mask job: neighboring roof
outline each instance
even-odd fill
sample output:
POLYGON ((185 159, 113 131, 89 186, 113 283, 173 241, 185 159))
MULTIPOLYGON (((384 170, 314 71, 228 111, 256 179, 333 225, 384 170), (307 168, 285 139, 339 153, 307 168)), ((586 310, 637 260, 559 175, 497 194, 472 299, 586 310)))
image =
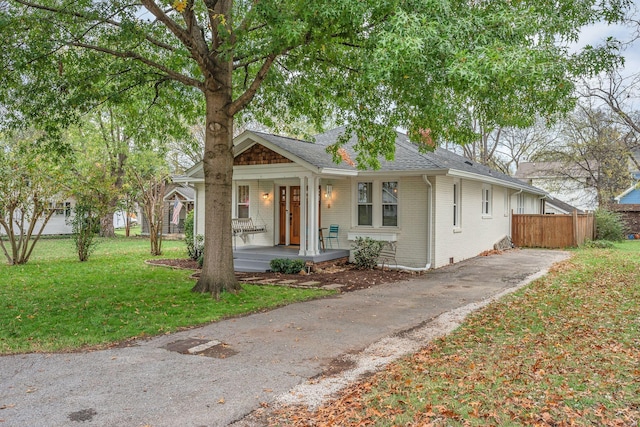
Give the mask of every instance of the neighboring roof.
POLYGON ((170 200, 173 195, 177 193, 181 195, 186 201, 194 201, 195 195, 195 191, 193 188, 181 185, 177 185, 176 187, 172 189, 164 196, 163 200, 170 200))
POLYGON ((640 190, 638 186, 640 183, 636 183, 624 191, 624 192, 614 198, 619 204, 636 204, 640 203, 640 190))
POLYGON ((585 212, 575 207, 556 198, 552 197, 548 197, 546 200, 546 204, 551 205, 560 210, 567 213, 571 213, 575 211, 580 214, 585 212))
MULTIPOLYGON (((561 162, 521 162, 518 166, 517 170, 514 176, 519 179, 535 179, 564 177, 571 176, 572 178, 585 177, 590 176, 589 171, 579 165, 573 165, 569 166, 565 163, 561 162)), ((596 162, 592 161, 590 166, 592 169, 596 167, 596 162)))
MULTIPOLYGON (((547 194, 542 190, 529 185, 520 180, 487 167, 441 148, 431 152, 421 152, 416 144, 412 143, 405 134, 397 132, 394 160, 388 161, 384 159, 380 159, 380 168, 375 171, 360 171, 356 167, 343 162, 338 164, 334 163, 331 155, 327 151, 327 147, 337 142, 338 138, 345 132, 345 127, 339 127, 320 134, 316 135, 313 142, 255 131, 247 131, 238 137, 241 146, 250 140, 256 143, 266 142, 279 151, 288 153, 288 157, 294 157, 321 173, 327 170, 349 172, 354 175, 360 173, 383 173, 398 172, 440 173, 460 176, 471 179, 478 179, 490 182, 499 182, 507 187, 526 190, 541 195, 547 194)), ((343 147, 351 159, 356 159, 357 154, 353 148, 357 142, 356 137, 352 136, 343 147)), ((185 173, 189 176, 194 176, 199 173, 202 167, 200 162, 185 173)), ((179 182, 184 182, 189 179, 173 180, 179 182)), ((250 144, 242 148, 248 149, 250 144)))

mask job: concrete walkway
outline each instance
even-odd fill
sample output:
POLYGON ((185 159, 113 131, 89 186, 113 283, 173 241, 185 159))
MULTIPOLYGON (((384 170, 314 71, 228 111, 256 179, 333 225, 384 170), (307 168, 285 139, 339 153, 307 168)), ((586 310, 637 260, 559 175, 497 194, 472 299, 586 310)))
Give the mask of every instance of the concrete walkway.
POLYGON ((517 250, 498 255, 476 258, 434 271, 410 281, 379 286, 326 299, 294 304, 271 311, 216 323, 203 327, 139 342, 132 347, 74 354, 32 354, 0 357, 0 426, 209 426, 248 425, 243 418, 258 408, 304 395, 310 379, 335 368, 353 368, 356 364, 349 356, 379 353, 373 368, 377 369, 388 361, 393 337, 411 340, 408 351, 428 342, 430 329, 439 329, 438 321, 457 310, 476 308, 489 298, 528 282, 568 255, 564 252, 541 250, 517 250))

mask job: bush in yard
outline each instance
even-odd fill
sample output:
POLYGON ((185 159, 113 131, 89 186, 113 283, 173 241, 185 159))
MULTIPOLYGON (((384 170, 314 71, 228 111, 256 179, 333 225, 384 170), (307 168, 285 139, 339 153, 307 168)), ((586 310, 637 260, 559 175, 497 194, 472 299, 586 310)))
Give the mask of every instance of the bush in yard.
POLYGON ((355 264, 358 269, 373 269, 377 264, 377 258, 379 257, 381 250, 385 242, 372 239, 368 237, 364 238, 358 236, 354 248, 354 260, 355 264))
POLYGON ((595 211, 596 233, 596 240, 620 241, 624 239, 624 237, 626 226, 620 214, 603 209, 598 209, 595 211))
POLYGON ((185 219, 184 226, 185 241, 187 248, 188 257, 193 260, 198 260, 199 262, 202 256, 204 245, 204 239, 202 235, 194 235, 194 212, 192 209, 187 215, 185 219))
POLYGON ((270 263, 270 267, 271 271, 278 273, 289 274, 297 274, 304 269, 305 265, 305 261, 300 259, 273 259, 270 263))
POLYGON ((88 260, 98 242, 94 239, 100 230, 100 220, 101 216, 99 212, 89 204, 79 202, 74 209, 74 215, 68 221, 72 227, 72 236, 80 262, 83 262, 88 260))

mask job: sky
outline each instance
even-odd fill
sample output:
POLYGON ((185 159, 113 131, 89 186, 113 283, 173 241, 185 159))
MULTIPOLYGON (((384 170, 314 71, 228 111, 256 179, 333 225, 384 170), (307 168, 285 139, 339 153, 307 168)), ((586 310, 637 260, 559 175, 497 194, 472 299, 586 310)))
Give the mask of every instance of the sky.
MULTIPOLYGON (((640 34, 640 25, 631 26, 619 25, 609 26, 605 24, 598 24, 587 27, 582 30, 578 47, 589 45, 596 46, 601 44, 609 37, 613 37, 622 42, 628 43, 640 34)), ((640 72, 640 40, 635 40, 635 42, 625 45, 625 49, 623 53, 625 60, 624 70, 622 72, 623 75, 630 75, 640 72)), ((636 10, 633 12, 636 20, 640 19, 640 12, 637 7, 640 6, 640 0, 634 0, 636 10)))

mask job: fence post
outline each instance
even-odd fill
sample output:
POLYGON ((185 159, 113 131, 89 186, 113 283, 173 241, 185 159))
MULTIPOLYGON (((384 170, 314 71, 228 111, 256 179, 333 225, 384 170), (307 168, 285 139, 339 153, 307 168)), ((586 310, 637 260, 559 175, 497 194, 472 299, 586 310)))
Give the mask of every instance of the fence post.
POLYGON ((572 242, 574 247, 578 247, 578 238, 577 225, 578 227, 577 220, 578 222, 577 214, 577 210, 574 209, 572 216, 572 222, 573 228, 572 226, 573 235, 572 242))

